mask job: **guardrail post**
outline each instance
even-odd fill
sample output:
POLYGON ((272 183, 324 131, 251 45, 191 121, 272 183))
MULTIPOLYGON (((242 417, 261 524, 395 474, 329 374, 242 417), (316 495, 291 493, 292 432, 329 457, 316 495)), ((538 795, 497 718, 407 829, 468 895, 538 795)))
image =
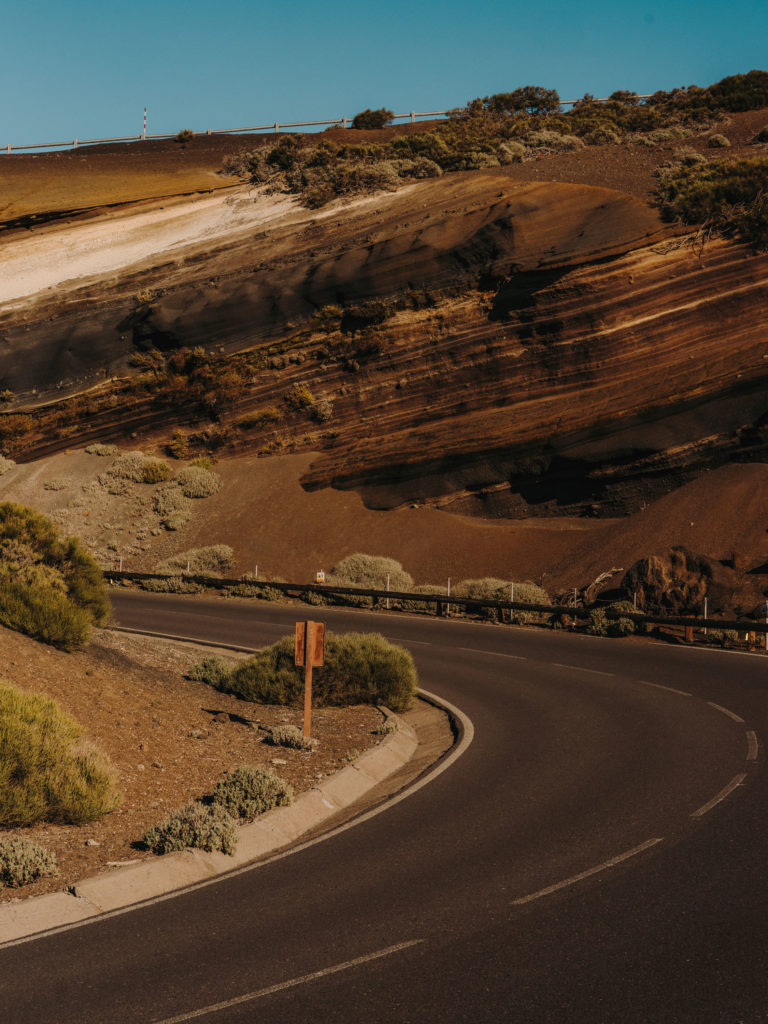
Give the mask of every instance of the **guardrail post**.
POLYGON ((411 123, 415 123, 416 121, 416 115, 414 111, 411 111, 410 116, 411 123))
POLYGON ((11 144, 8 144, 7 146, 7 150, 8 154, 11 154, 12 148, 11 144))
POLYGON ((274 129, 275 133, 279 133, 279 129, 280 127, 278 122, 275 122, 274 127, 274 129))
POLYGON ((693 626, 685 626, 685 642, 692 643, 694 638, 693 635, 693 626))
POLYGON ((78 146, 78 140, 76 137, 73 141, 73 148, 77 148, 78 146))
POLYGON ((342 124, 344 129, 348 129, 348 119, 345 115, 342 120, 342 124))

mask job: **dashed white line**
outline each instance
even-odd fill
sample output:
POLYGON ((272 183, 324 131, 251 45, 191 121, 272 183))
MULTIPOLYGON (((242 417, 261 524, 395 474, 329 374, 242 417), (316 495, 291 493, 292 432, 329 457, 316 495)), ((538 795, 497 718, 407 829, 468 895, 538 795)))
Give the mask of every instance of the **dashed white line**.
POLYGON ((467 652, 483 654, 515 660, 528 660, 525 656, 514 655, 500 652, 489 651, 487 650, 460 647, 456 649, 467 652))
POLYGON ((692 694, 672 687, 643 680, 637 680, 640 684, 687 697, 691 697, 692 694))
POLYGON ((733 720, 741 724, 744 724, 744 720, 739 716, 725 707, 711 701, 707 701, 708 705, 724 714, 733 720))
POLYGON ((747 777, 745 772, 734 777, 728 785, 722 790, 710 801, 691 814, 691 818, 699 818, 707 813, 724 800, 737 788, 742 784, 747 777))
POLYGON ((155 1022, 153 1024, 178 1024, 226 1009, 337 973, 392 954, 420 943, 421 939, 402 942, 378 951, 289 980, 193 1011, 155 1022))
POLYGON ((512 905, 523 905, 573 885, 585 879, 603 871, 611 868, 629 859, 662 842, 663 838, 655 838, 583 872, 531 894, 512 901, 512 905))
POLYGON ((586 668, 582 666, 577 666, 558 663, 550 663, 550 667, 557 667, 574 671, 586 672, 597 675, 608 677, 615 677, 615 673, 596 670, 590 668, 586 668))
POLYGON ((746 734, 748 746, 747 761, 749 762, 753 762, 757 760, 759 750, 759 746, 756 733, 752 730, 747 730, 746 734))

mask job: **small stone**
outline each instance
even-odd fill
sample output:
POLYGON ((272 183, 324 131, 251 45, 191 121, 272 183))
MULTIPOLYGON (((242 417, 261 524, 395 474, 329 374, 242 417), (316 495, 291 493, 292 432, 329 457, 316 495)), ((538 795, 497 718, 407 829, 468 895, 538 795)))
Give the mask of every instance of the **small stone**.
POLYGON ((283 765, 287 764, 287 760, 278 758, 274 758, 272 759, 271 760, 271 764, 276 765, 283 765))
POLYGON ((145 769, 145 765, 143 764, 138 764, 137 767, 137 771, 143 772, 145 769))
POLYGON ((90 838, 85 841, 84 845, 87 847, 99 847, 100 843, 94 839, 90 838))

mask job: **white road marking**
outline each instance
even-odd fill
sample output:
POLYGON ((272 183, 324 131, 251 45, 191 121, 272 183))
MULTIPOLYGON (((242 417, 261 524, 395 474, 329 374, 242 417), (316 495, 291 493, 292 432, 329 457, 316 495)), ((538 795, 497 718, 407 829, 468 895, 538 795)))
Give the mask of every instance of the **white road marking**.
POLYGON ((421 641, 410 639, 405 639, 394 637, 389 637, 389 639, 395 642, 406 644, 412 644, 426 646, 433 646, 432 642, 421 641))
POLYGON ((196 1010, 156 1022, 153 1024, 178 1024, 226 1009, 291 988, 364 964, 418 944, 424 940, 409 940, 357 958, 252 992, 196 1010))
POLYGON ((573 885, 585 879, 619 864, 664 841, 663 838, 655 838, 583 872, 531 894, 512 901, 512 905, 523 905, 573 885))
POLYGON ((515 660, 527 660, 526 656, 521 656, 504 653, 471 648, 460 647, 456 649, 467 652, 483 654, 515 660))
POLYGON ((739 716, 725 707, 711 701, 708 701, 709 706, 721 712, 733 720, 741 724, 744 724, 744 720, 739 716))
POLYGON ((668 686, 647 681, 639 680, 638 682, 643 685, 663 690, 680 695, 688 697, 693 696, 690 693, 668 686))
POLYGON ((607 677, 614 677, 616 673, 602 671, 584 667, 557 663, 550 663, 550 667, 558 667, 574 671, 587 672, 589 673, 607 677))
POLYGON ((691 818, 699 818, 707 813, 724 800, 737 788, 742 784, 747 777, 745 772, 734 777, 729 784, 712 799, 690 815, 691 818))
POLYGON ((747 761, 750 762, 756 761, 758 756, 759 746, 755 731, 751 730, 747 730, 746 734, 748 746, 747 761))

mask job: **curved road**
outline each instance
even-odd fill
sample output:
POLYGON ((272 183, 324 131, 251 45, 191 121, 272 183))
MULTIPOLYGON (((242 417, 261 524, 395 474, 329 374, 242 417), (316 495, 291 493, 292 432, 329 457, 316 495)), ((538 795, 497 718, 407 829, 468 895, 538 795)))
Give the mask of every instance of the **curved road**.
MULTIPOLYGON (((462 756, 426 786, 372 818, 305 849, 135 910, 0 949, 0 1019, 11 1024, 60 1024, 200 1021, 204 1024, 232 1024, 264 1019, 280 1022, 518 1022, 526 1024, 755 1023, 768 1021, 768 856, 763 740, 768 734, 768 662, 762 657, 425 618, 325 609, 318 613, 332 629, 375 629, 411 648, 424 686, 461 708, 474 725, 475 737, 462 756)), ((304 611, 291 607, 118 592, 113 601, 119 624, 251 647, 283 636, 304 611)))

